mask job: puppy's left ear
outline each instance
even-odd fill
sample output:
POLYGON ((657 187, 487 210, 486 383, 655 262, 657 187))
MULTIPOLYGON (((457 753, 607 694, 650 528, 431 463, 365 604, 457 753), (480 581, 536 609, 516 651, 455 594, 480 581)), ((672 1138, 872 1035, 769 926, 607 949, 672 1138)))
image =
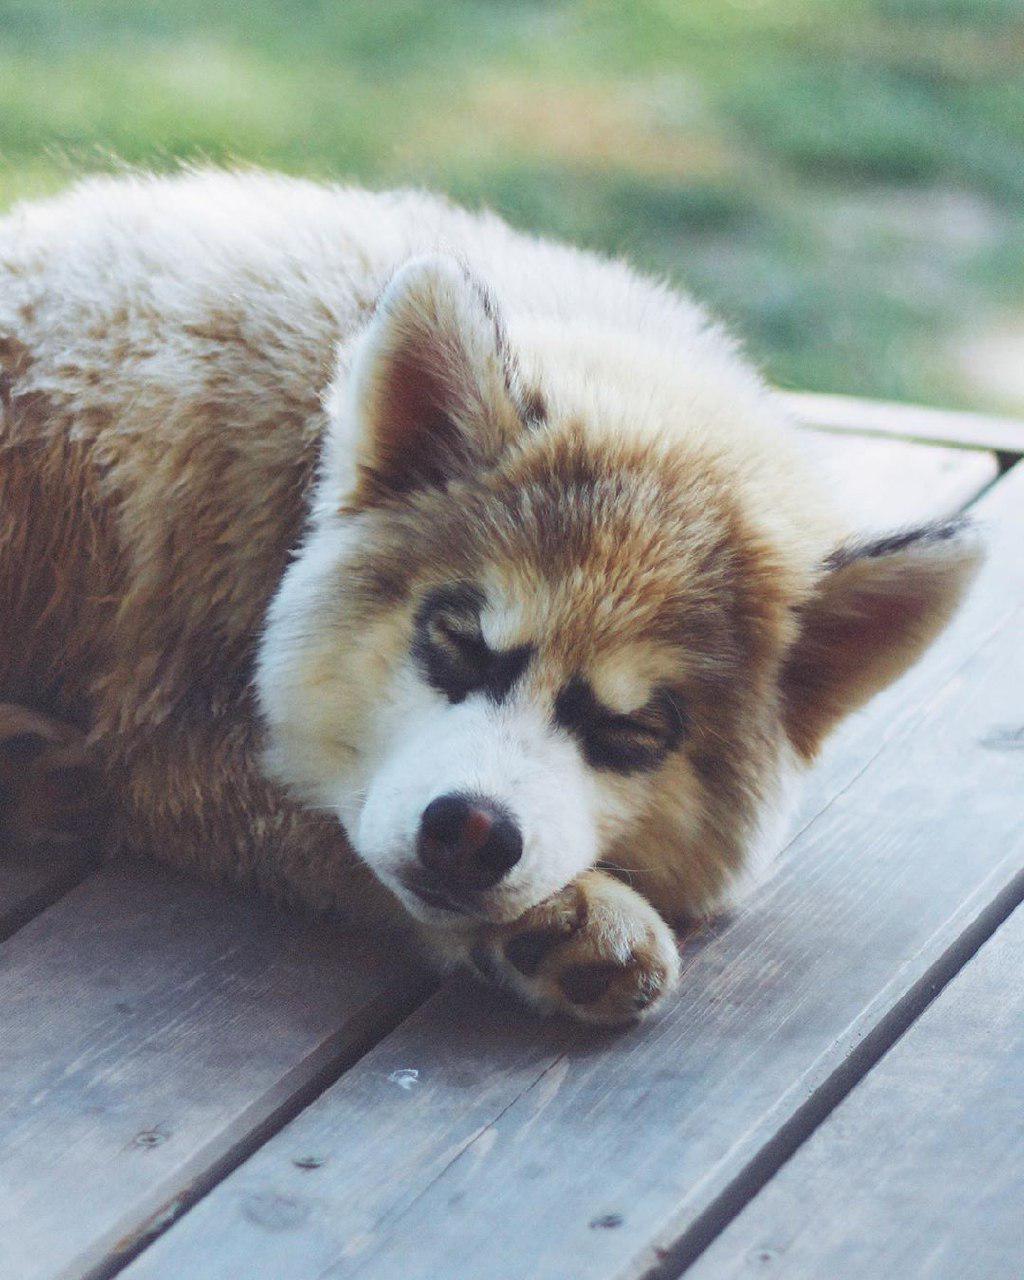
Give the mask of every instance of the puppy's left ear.
POLYGON ((516 398, 516 372, 495 302, 480 283, 453 259, 439 256, 414 259, 401 268, 386 289, 357 352, 350 375, 348 406, 357 433, 355 489, 349 500, 354 507, 374 506, 426 487, 440 487, 494 462, 523 425, 523 412, 516 398))
POLYGON ((843 718, 902 675, 951 619, 984 556, 979 537, 965 521, 953 521, 902 532, 876 541, 842 547, 829 557, 815 593, 800 611, 800 632, 785 662, 782 675, 783 715, 789 737, 802 758, 812 760, 826 734, 843 718))

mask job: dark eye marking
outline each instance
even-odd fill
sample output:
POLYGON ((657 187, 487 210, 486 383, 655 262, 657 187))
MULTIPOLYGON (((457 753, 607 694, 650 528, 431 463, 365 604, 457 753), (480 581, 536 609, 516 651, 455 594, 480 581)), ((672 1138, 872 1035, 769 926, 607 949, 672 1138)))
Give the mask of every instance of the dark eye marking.
POLYGON ((455 704, 471 693, 482 692, 497 703, 503 700, 524 672, 533 655, 533 646, 524 645, 501 651, 492 650, 483 638, 480 627, 480 613, 484 603, 483 593, 472 584, 459 584, 434 590, 424 600, 416 616, 412 651, 428 682, 455 704))
POLYGON ((615 712, 601 703, 586 679, 575 677, 569 681, 556 698, 554 711, 556 722, 576 737, 589 764, 596 768, 627 774, 654 769, 679 745, 686 733, 686 717, 673 694, 668 689, 658 690, 644 707, 628 715, 615 712))

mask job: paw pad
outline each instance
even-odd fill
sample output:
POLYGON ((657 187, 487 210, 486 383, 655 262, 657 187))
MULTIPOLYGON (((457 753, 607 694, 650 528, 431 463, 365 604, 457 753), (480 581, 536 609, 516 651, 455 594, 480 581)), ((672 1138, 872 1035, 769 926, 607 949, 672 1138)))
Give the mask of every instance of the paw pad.
POLYGON ((563 971, 558 980, 562 992, 571 1003, 578 1005, 587 1005, 595 1003, 605 995, 615 979, 623 973, 623 966, 610 962, 569 966, 563 971))
POLYGON ((543 1009, 564 1011, 582 1020, 603 1025, 623 1025, 635 1020, 656 1004, 674 985, 679 967, 675 941, 667 925, 647 902, 626 886, 601 872, 593 871, 513 924, 489 930, 470 956, 480 974, 516 990, 543 1009))
POLYGON ((531 977, 536 974, 548 953, 569 935, 561 929, 535 929, 513 937, 505 947, 505 955, 510 964, 524 976, 531 977))

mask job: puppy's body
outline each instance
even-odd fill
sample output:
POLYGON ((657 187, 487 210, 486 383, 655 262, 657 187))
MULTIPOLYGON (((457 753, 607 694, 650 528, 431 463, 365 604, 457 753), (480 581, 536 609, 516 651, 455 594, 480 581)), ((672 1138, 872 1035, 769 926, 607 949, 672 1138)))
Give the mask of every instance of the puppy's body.
POLYGON ((671 942, 659 917, 705 912, 726 897, 749 861, 793 763, 809 759, 830 723, 900 671, 949 615, 974 557, 945 531, 843 554, 823 586, 823 563, 843 537, 772 397, 693 305, 617 264, 515 234, 502 223, 418 194, 376 195, 263 176, 215 174, 94 181, 53 202, 22 208, 0 224, 0 698, 73 720, 88 731, 111 798, 110 844, 219 874, 251 877, 310 902, 365 914, 379 886, 351 854, 341 823, 370 867, 451 950, 470 953, 532 996, 611 1018, 653 999, 674 975, 671 942), (484 797, 516 827, 517 863, 469 909, 430 906, 414 853, 421 812, 446 793, 484 797), (815 604, 846 579, 862 595, 819 619, 815 604), (595 969, 629 967, 627 984, 593 995, 595 969), (254 668, 269 729, 274 783, 265 777, 254 668), (850 643, 869 651, 858 675, 841 618, 869 617, 850 643), (505 956, 509 933, 534 939, 534 954, 505 956), (905 621, 890 607, 897 591, 921 605, 905 621), (616 868, 633 890, 592 869, 599 860, 616 868), (912 555, 915 582, 896 584, 912 555))

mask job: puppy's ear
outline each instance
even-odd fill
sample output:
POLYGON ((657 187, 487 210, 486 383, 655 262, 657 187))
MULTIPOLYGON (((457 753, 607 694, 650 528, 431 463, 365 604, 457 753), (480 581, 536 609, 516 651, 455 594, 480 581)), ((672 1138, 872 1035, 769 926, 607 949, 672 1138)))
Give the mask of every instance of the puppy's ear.
POLYGON ((524 423, 514 392, 516 375, 495 303, 485 289, 451 258, 418 258, 406 264, 386 288, 356 356, 351 373, 349 411, 355 415, 357 473, 352 506, 371 506, 425 487, 440 487, 493 462, 524 423))
POLYGON ((829 557, 815 593, 801 610, 799 635, 785 662, 782 675, 783 712, 787 733, 800 755, 809 761, 834 725, 904 673, 950 620, 983 557, 979 538, 964 521, 928 525, 871 542, 844 546, 829 557))

